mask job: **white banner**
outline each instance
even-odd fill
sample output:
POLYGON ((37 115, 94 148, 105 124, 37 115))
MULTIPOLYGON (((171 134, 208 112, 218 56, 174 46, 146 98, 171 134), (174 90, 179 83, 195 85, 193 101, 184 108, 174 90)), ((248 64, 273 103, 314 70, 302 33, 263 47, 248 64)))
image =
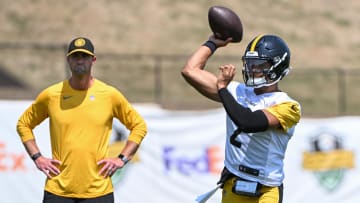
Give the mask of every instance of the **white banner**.
MULTIPOLYGON (((223 165, 223 158, 225 131, 225 112, 221 109, 202 111, 168 111, 152 105, 140 105, 135 105, 148 124, 148 134, 144 140, 135 159, 128 164, 122 171, 118 171, 113 177, 115 192, 115 202, 122 203, 154 202, 161 203, 194 203, 196 197, 215 188, 223 165)), ((356 146, 360 141, 360 124, 360 117, 337 117, 339 118, 315 119, 303 118, 297 128, 294 136, 290 141, 286 155, 285 165, 284 202, 289 203, 320 202, 336 203, 351 202, 360 202, 360 195, 356 192, 360 185, 360 172, 357 166, 359 161, 360 148, 356 146)), ((45 177, 36 167, 28 156, 16 132, 16 121, 31 101, 0 101, 0 182, 1 202, 8 203, 36 203, 42 201, 45 177)), ((51 156, 48 125, 47 120, 35 129, 37 142, 44 156, 51 156)), ((116 119, 114 123, 111 153, 116 156, 120 151, 127 131, 116 119)), ((219 190, 206 202, 211 203, 221 203, 221 190, 219 190)))

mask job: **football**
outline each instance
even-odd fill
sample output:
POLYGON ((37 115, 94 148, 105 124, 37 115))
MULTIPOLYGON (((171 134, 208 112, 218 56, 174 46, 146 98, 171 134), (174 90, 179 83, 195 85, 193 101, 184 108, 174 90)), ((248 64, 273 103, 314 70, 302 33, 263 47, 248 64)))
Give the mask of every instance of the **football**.
POLYGON ((213 6, 209 8, 208 15, 208 20, 210 28, 214 34, 215 38, 226 40, 227 38, 232 37, 232 42, 239 42, 242 40, 243 32, 243 28, 242 23, 239 17, 235 12, 228 8, 221 6, 213 6))

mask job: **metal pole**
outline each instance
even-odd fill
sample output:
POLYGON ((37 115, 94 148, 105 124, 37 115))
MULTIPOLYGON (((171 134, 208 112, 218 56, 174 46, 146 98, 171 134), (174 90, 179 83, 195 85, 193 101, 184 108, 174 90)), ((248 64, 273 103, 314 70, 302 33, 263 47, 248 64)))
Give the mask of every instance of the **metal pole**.
POLYGON ((161 56, 156 56, 155 59, 154 76, 154 90, 155 102, 159 104, 163 103, 162 102, 162 85, 161 80, 162 76, 161 73, 162 65, 162 61, 161 56))
POLYGON ((64 69, 65 73, 65 77, 68 78, 70 78, 71 74, 70 75, 70 71, 68 67, 67 58, 66 60, 67 56, 66 58, 67 52, 67 45, 65 44, 63 45, 64 55, 64 63, 65 71, 64 69))
POLYGON ((337 70, 338 74, 338 100, 339 104, 338 109, 339 115, 345 115, 346 113, 347 108, 346 103, 346 77, 345 79, 346 74, 345 70, 341 68, 337 70))

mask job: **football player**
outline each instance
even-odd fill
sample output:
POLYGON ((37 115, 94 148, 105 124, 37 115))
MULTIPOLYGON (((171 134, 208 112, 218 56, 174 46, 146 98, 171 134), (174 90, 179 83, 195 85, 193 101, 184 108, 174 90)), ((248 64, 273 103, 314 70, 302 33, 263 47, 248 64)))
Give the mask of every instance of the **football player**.
POLYGON ((250 41, 242 57, 243 65, 242 72, 244 83, 233 81, 236 71, 233 64, 220 65, 218 77, 205 69, 206 62, 218 48, 225 47, 232 39, 222 40, 212 36, 189 58, 181 73, 187 82, 207 98, 222 103, 227 114, 226 123, 226 139, 224 168, 219 183, 223 187, 222 203, 256 203, 260 202, 273 203, 282 203, 284 173, 283 166, 284 157, 289 140, 293 136, 295 127, 301 116, 300 104, 279 88, 279 81, 290 72, 290 51, 284 40, 274 35, 259 35, 250 41))

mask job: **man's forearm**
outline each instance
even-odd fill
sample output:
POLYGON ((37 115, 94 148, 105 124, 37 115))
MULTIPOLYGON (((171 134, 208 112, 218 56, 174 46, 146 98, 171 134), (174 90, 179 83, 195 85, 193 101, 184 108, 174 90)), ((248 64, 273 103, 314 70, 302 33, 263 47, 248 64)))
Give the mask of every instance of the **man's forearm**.
POLYGON ((125 156, 129 159, 133 159, 132 158, 135 154, 137 151, 139 147, 139 144, 136 143, 132 141, 127 141, 125 146, 122 151, 121 154, 125 156))
POLYGON ((39 152, 40 152, 40 151, 34 139, 30 140, 29 140, 23 143, 24 146, 26 150, 29 155, 30 156, 31 156, 39 152))
POLYGON ((205 46, 201 46, 190 58, 187 62, 181 73, 185 80, 199 92, 210 99, 214 100, 219 102, 220 100, 217 93, 217 88, 216 86, 217 80, 216 76, 212 73, 204 70, 206 63, 208 59, 211 55, 211 50, 205 46))

